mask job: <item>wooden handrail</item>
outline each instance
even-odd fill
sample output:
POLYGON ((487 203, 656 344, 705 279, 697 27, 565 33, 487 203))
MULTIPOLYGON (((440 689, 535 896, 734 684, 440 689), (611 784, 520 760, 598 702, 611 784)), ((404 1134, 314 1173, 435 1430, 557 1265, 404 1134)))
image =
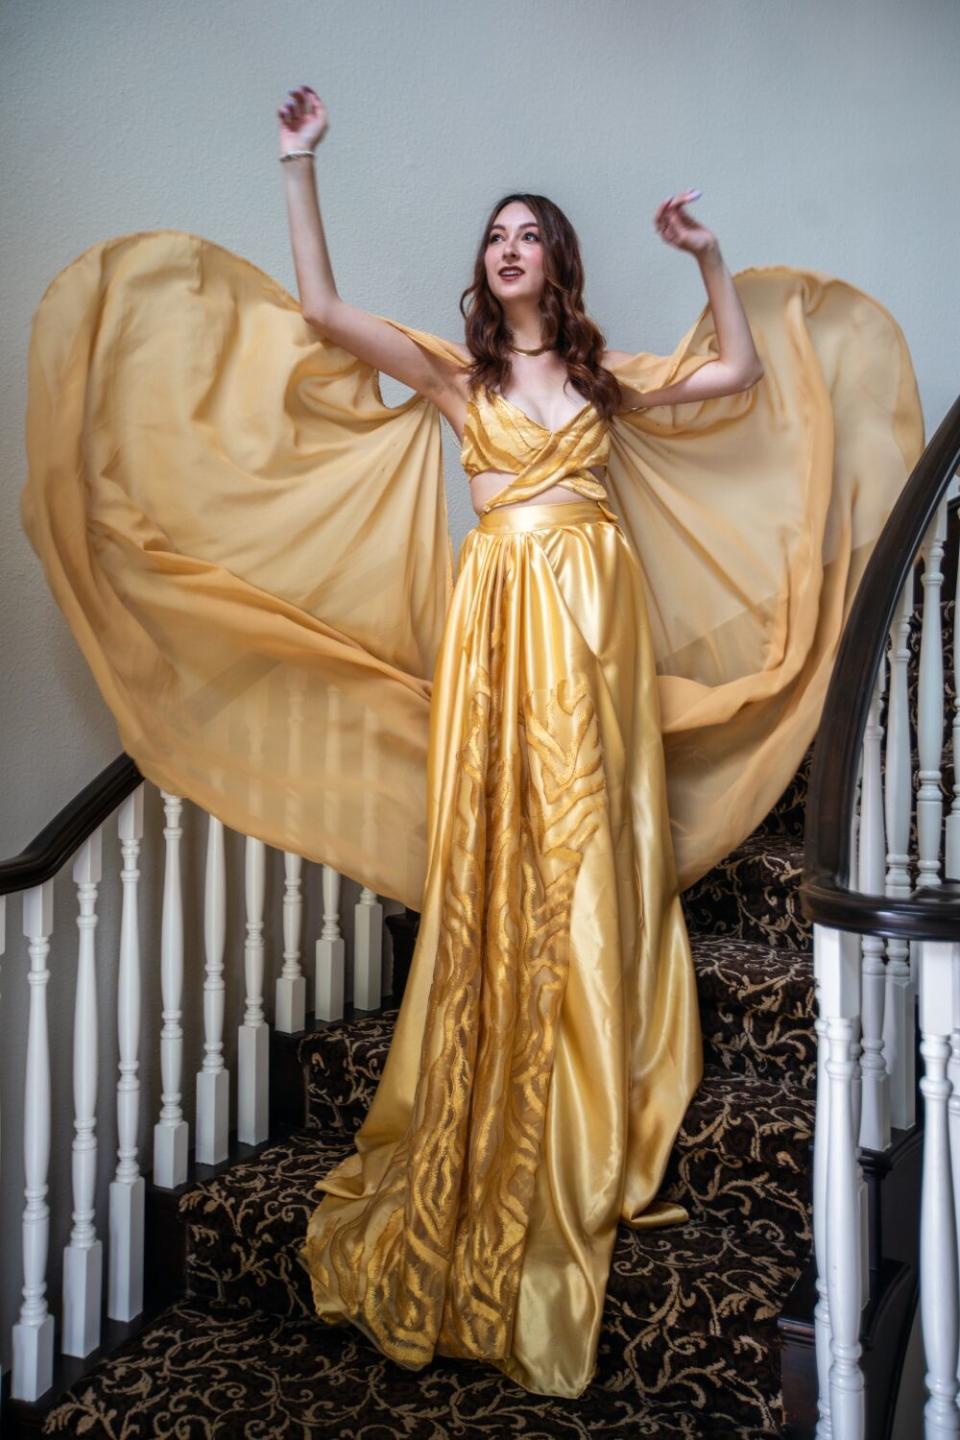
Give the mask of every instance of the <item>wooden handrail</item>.
POLYGON ((803 876, 799 891, 802 912, 814 922, 841 929, 913 939, 956 939, 960 931, 960 892, 956 885, 919 889, 910 897, 900 898, 856 892, 850 885, 850 835, 859 753, 874 685, 898 602, 928 530, 960 464, 960 401, 958 397, 922 453, 874 548, 848 616, 822 713, 813 755, 805 815, 803 876))
POLYGON ((0 895, 27 890, 54 876, 83 842, 144 779, 132 758, 122 753, 68 802, 19 854, 0 863, 0 895))

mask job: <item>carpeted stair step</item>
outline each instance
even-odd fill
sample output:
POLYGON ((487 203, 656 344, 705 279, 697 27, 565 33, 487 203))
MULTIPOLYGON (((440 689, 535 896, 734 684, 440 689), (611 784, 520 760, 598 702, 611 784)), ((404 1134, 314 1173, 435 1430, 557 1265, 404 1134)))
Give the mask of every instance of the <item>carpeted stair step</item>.
POLYGON ((172 1306, 145 1332, 79 1382, 47 1416, 43 1434, 98 1440, 151 1440, 162 1435, 187 1440, 377 1440, 492 1440, 520 1434, 530 1440, 590 1440, 599 1433, 611 1440, 714 1440, 759 1440, 780 1430, 742 1421, 726 1400, 687 1413, 611 1383, 594 1383, 583 1396, 573 1401, 531 1394, 487 1366, 439 1357, 424 1371, 410 1372, 383 1358, 354 1327, 329 1327, 314 1319, 291 1319, 187 1301, 172 1306))
POLYGON ((805 809, 814 747, 812 743, 805 753, 795 774, 776 803, 753 833, 760 834, 787 836, 799 841, 803 840, 805 809))
POLYGON ((762 1079, 729 1072, 721 1066, 706 1064, 702 1083, 688 1108, 669 1159, 659 1194, 683 1204, 693 1216, 713 1224, 764 1220, 804 1243, 810 1239, 812 1143, 815 1106, 815 1090, 791 1084, 788 1078, 762 1079))
MULTIPOLYGON (((292 1316, 313 1314, 308 1279, 297 1258, 311 1212, 322 1197, 315 1184, 352 1148, 349 1136, 300 1132, 184 1193, 178 1205, 187 1230, 188 1289, 192 1295, 292 1316)), ((809 1152, 813 1107, 812 1093, 776 1082, 731 1075, 720 1067, 708 1067, 679 1133, 659 1194, 684 1204, 694 1221, 716 1225, 767 1222, 771 1235, 783 1234, 799 1245, 809 1241, 809 1152)), ((630 1234, 621 1226, 621 1241, 630 1234)))
POLYGON ((718 1062, 729 1071, 771 1080, 785 1075, 792 1086, 812 1088, 815 1082, 816 1048, 813 960, 812 953, 779 948, 729 935, 710 936, 691 936, 706 1063, 718 1062))
POLYGON ((789 836, 754 833, 704 876, 682 893, 682 904, 690 936, 725 934, 765 943, 771 946, 803 951, 812 947, 812 925, 801 912, 799 898, 803 851, 802 842, 789 836))
MULTIPOLYGON (((811 954, 729 935, 712 936, 692 935, 691 942, 696 967, 705 1060, 751 1077, 770 1079, 785 1073, 792 1085, 804 1086, 813 1084, 816 1058, 811 954)), ((396 1020, 396 1007, 376 1013, 324 1024, 301 1040, 298 1053, 306 1075, 307 1127, 326 1134, 352 1135, 363 1120, 381 1076, 396 1020)))
POLYGON ((324 1133, 352 1135, 363 1120, 375 1092, 390 1045, 398 1012, 395 1006, 370 1015, 360 1014, 339 1022, 325 1022, 300 1042, 299 1057, 305 1073, 307 1101, 306 1126, 324 1133))
POLYGON ((685 1226, 650 1231, 621 1229, 608 1286, 598 1358, 597 1383, 627 1388, 639 1385, 645 1394, 691 1417, 698 1417, 703 1436, 726 1435, 719 1413, 732 1413, 751 1435, 781 1434, 783 1422, 777 1318, 804 1264, 807 1248, 790 1229, 756 1217, 735 1225, 720 1225, 693 1220, 685 1226))

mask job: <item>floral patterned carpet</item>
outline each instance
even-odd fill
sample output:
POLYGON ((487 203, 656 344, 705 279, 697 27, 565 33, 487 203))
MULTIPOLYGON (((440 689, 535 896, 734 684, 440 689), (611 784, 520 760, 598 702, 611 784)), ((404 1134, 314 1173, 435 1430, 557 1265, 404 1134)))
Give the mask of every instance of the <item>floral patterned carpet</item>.
POLYGON ((532 1395, 489 1368, 441 1358, 418 1374, 389 1363, 355 1328, 322 1326, 312 1315, 308 1279, 296 1259, 320 1177, 348 1150, 380 1074, 397 1011, 389 1010, 309 1034, 299 1045, 308 1098, 306 1124, 292 1135, 183 1194, 178 1204, 187 1235, 187 1294, 61 1398, 45 1418, 44 1433, 108 1440, 337 1437, 341 1440, 479 1440, 483 1437, 652 1437, 703 1440, 777 1436, 782 1428, 777 1317, 809 1253, 815 1054, 811 936, 798 904, 803 803, 809 755, 790 788, 758 831, 683 897, 697 965, 706 1062, 704 1078, 679 1135, 660 1195, 680 1200, 691 1212, 688 1225, 661 1231, 620 1230, 608 1286, 597 1377, 576 1402, 532 1395))

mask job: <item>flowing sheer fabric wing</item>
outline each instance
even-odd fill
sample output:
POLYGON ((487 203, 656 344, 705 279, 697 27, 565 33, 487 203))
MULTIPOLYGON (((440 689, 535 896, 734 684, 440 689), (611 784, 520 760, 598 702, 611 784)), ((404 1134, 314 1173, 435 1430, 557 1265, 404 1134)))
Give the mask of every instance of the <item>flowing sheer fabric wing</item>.
MULTIPOLYGON (((53 591, 116 719, 122 743, 151 780, 200 804, 234 828, 331 865, 380 892, 418 908, 425 874, 425 775, 433 669, 451 591, 453 556, 446 515, 438 409, 421 395, 386 408, 374 369, 315 334, 286 290, 250 263, 198 236, 159 230, 96 244, 55 278, 36 313, 31 348, 24 523, 53 591)), ((610 494, 643 564, 658 673, 674 844, 681 886, 692 883, 752 830, 788 782, 815 732, 843 623, 872 547, 923 445, 923 420, 910 356, 897 322, 871 297, 842 281, 785 266, 734 275, 766 370, 760 384, 736 395, 615 415, 611 423, 610 494)), ((642 393, 691 373, 718 354, 708 307, 668 356, 639 353, 616 370, 620 379, 642 393)), ((430 352, 459 360, 450 342, 391 320, 430 352)))
MULTIPOLYGON (((923 420, 913 367, 903 333, 887 310, 866 293, 835 278, 787 267, 745 269, 733 276, 766 371, 758 385, 734 395, 616 414, 612 422, 608 478, 612 500, 642 561, 657 664, 674 845, 681 889, 692 883, 747 836, 780 796, 814 737, 844 622, 873 546, 924 445, 923 420)), ((640 354, 616 369, 617 378, 639 391, 655 389, 692 372, 718 353, 712 314, 706 306, 670 357, 640 354)))
POLYGON ((431 679, 452 585, 453 550, 447 526, 439 416, 433 403, 416 394, 395 409, 383 405, 376 370, 316 335, 287 291, 253 265, 203 238, 174 230, 115 237, 88 249, 53 280, 35 314, 30 349, 27 436, 29 478, 22 497, 22 520, 49 582, 118 725, 122 745, 150 780, 201 805, 239 831, 327 863, 388 896, 419 905, 425 864, 425 779, 431 679))

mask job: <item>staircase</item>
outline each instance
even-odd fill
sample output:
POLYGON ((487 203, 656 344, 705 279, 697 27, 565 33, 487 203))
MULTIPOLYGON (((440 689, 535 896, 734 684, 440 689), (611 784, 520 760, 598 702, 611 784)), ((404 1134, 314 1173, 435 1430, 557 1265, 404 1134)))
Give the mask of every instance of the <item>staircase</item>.
POLYGON ((807 1263, 811 1244, 811 1185, 816 1063, 811 934, 798 904, 808 755, 784 797, 752 836, 683 896, 697 969, 705 1052, 705 1076, 683 1123, 660 1194, 685 1204, 691 1219, 682 1227, 642 1232, 620 1227, 609 1280, 595 1381, 576 1402, 529 1394, 490 1367, 441 1357, 417 1374, 387 1361, 354 1327, 328 1327, 313 1316, 308 1278, 296 1259, 321 1176, 348 1152, 382 1071, 397 1011, 357 1012, 294 1036, 272 1036, 273 1141, 217 1168, 193 1167, 188 1183, 175 1192, 153 1190, 148 1200, 148 1283, 164 1306, 141 1330, 99 1361, 48 1407, 13 1406, 23 1432, 122 1440, 155 1436, 322 1437, 429 1440, 517 1435, 548 1437, 763 1437, 784 1432, 778 1318, 807 1263))

